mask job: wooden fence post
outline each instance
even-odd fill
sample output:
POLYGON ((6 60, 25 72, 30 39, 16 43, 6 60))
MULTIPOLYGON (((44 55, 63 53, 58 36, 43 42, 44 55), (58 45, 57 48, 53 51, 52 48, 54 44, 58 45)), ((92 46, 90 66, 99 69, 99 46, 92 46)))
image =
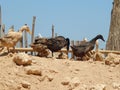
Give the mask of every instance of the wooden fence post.
POLYGON ((25 45, 25 48, 29 47, 28 46, 28 42, 27 38, 28 40, 27 36, 27 32, 25 30, 24 32, 24 39, 25 43, 24 41, 25 45))
MULTIPOLYGON (((72 51, 71 55, 71 59, 74 59, 74 56, 72 51)), ((74 40, 71 41, 71 46, 75 45, 74 44, 74 40)))
MULTIPOLYGON (((23 48, 23 36, 22 36, 19 42, 19 47, 22 48, 23 48)), ((19 33, 19 30, 18 31, 19 33)))
POLYGON ((33 43, 34 39, 34 34, 35 24, 36 16, 33 16, 32 29, 32 34, 31 39, 31 43, 33 43))
POLYGON ((54 25, 52 25, 52 38, 54 38, 54 25))
POLYGON ((20 40, 20 48, 23 48, 23 35, 22 38, 20 40))
POLYGON ((1 36, 2 38, 5 34, 5 24, 3 24, 1 30, 1 36))
MULTIPOLYGON (((34 36, 35 24, 36 16, 33 16, 32 28, 32 32, 31 41, 32 44, 34 41, 34 36)), ((34 52, 31 52, 31 56, 33 53, 34 52)))
MULTIPOLYGON (((28 42, 27 33, 28 32, 24 31, 24 39, 25 43, 24 41, 25 45, 25 48, 29 47, 28 46, 28 42)), ((27 52, 28 51, 24 52, 27 53, 27 52)))

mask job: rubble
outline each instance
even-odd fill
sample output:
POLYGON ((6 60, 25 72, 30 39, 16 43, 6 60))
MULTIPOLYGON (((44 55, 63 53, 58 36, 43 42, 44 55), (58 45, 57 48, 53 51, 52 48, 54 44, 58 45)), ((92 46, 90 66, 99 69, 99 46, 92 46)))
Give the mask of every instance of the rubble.
POLYGON ((29 90, 31 86, 30 83, 26 82, 27 81, 22 81, 22 83, 21 83, 23 88, 28 88, 29 90))
POLYGON ((46 45, 41 44, 44 43, 47 41, 47 38, 42 38, 36 37, 34 43, 33 43, 30 45, 33 49, 35 51, 38 53, 37 56, 42 57, 46 57, 50 54, 49 50, 46 45))
POLYGON ((80 82, 79 78, 78 77, 74 77, 70 78, 71 77, 65 77, 63 81, 60 83, 63 85, 67 85, 69 89, 70 90, 72 90, 79 86, 80 82))
POLYGON ((61 52, 58 56, 57 59, 67 59, 68 58, 67 54, 61 52))
POLYGON ((49 50, 48 50, 46 45, 38 44, 31 44, 30 46, 32 47, 34 51, 38 52, 38 56, 42 57, 46 57, 50 54, 49 50))
POLYGON ((13 57, 13 61, 18 65, 31 65, 32 61, 32 59, 28 54, 22 53, 18 53, 13 57))
POLYGON ((27 70, 27 72, 28 76, 30 74, 42 76, 42 71, 40 70, 34 69, 31 69, 27 70))
POLYGON ((111 53, 109 53, 107 57, 105 59, 105 64, 108 65, 114 65, 112 64, 116 65, 120 64, 120 55, 115 54, 111 53))
POLYGON ((106 85, 102 84, 97 84, 92 86, 88 89, 91 90, 106 90, 106 85))
POLYGON ((119 82, 116 82, 112 83, 113 88, 116 90, 120 90, 120 82, 118 83, 119 82))
POLYGON ((61 83, 63 85, 69 85, 71 79, 69 78, 71 77, 65 77, 61 83))
POLYGON ((74 89, 79 86, 80 82, 79 78, 78 77, 74 77, 73 79, 72 77, 71 83, 70 81, 69 88, 70 90, 74 89))
POLYGON ((98 53, 95 53, 94 57, 94 61, 104 61, 104 57, 102 53, 96 52, 98 53))

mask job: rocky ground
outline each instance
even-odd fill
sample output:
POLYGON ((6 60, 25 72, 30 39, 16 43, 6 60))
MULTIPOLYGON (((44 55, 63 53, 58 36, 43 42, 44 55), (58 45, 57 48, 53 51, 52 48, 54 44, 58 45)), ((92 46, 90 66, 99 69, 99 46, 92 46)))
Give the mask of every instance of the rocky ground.
POLYGON ((32 60, 32 62, 28 63, 28 65, 17 65, 14 59, 16 59, 15 54, 13 55, 9 55, 11 54, 7 55, 0 56, 0 90, 120 90, 120 58, 116 59, 118 61, 117 63, 113 60, 110 59, 114 59, 119 55, 115 56, 116 55, 108 55, 112 57, 107 58, 107 62, 103 61, 95 61, 91 60, 87 61, 78 61, 67 59, 63 59, 47 58, 43 58, 35 56, 31 56, 27 57, 28 58, 23 61, 32 60))

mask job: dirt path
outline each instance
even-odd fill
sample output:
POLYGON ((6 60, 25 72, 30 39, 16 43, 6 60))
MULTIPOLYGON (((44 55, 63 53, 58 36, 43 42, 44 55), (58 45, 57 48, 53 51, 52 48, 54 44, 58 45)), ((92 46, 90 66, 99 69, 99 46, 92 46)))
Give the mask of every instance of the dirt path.
POLYGON ((32 56, 33 61, 32 65, 26 66, 19 66, 14 63, 12 59, 14 58, 12 57, 11 57, 4 56, 0 57, 0 90, 120 90, 120 64, 115 66, 109 66, 104 64, 104 62, 90 61, 75 61, 64 59, 43 58, 32 56), (38 72, 33 74, 28 72, 33 71, 38 72))

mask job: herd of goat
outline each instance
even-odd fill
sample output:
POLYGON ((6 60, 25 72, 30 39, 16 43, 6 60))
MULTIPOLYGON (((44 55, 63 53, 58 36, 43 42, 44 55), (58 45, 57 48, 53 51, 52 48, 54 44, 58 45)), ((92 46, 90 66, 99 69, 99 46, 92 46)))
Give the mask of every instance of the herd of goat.
MULTIPOLYGON (((38 38, 37 37, 33 43, 36 44, 41 44, 47 46, 48 49, 52 52, 52 56, 53 56, 53 52, 56 52, 60 50, 65 47, 66 47, 67 51, 69 51, 69 47, 71 47, 72 51, 74 56, 82 58, 84 56, 90 51, 94 49, 95 43, 97 39, 101 39, 101 40, 105 41, 102 35, 98 34, 100 35, 98 35, 91 40, 89 41, 83 42, 78 45, 74 45, 70 46, 70 39, 68 38, 62 37, 64 36, 58 36, 54 38, 48 38, 43 41, 42 41, 38 38)), ((14 51, 15 49, 15 45, 16 47, 17 42, 19 42, 22 37, 22 32, 25 30, 29 33, 31 34, 31 32, 28 26, 24 25, 25 26, 22 26, 18 32, 16 32, 12 29, 8 30, 10 31, 2 37, 0 39, 0 47, 2 48, 7 47, 8 52, 9 52, 9 48, 11 48, 12 47, 14 51)))

